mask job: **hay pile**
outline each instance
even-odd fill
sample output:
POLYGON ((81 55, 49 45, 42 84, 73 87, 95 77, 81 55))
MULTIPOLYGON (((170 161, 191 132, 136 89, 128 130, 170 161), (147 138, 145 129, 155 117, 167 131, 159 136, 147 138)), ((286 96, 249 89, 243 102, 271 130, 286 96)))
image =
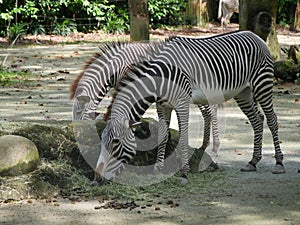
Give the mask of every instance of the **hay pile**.
MULTIPOLYGON (((0 200, 11 199, 34 198, 46 198, 56 196, 85 195, 90 196, 99 195, 103 195, 105 190, 98 187, 91 187, 89 183, 93 180, 94 172, 91 166, 86 162, 77 146, 72 123, 70 123, 65 126, 53 126, 29 123, 24 126, 19 127, 10 131, 4 131, 0 129, 0 135, 13 134, 23 136, 33 141, 37 146, 41 160, 40 164, 36 170, 26 175, 11 177, 0 177, 0 200)), ((155 164, 157 148, 151 151, 138 151, 136 157, 132 160, 131 164, 136 165, 140 165, 155 164)), ((142 124, 135 132, 136 136, 141 140, 148 138, 151 132, 154 133, 151 129, 157 129, 157 121, 150 119, 145 119, 142 124)), ((166 156, 173 152, 176 147, 178 139, 178 132, 174 130, 170 130, 171 138, 169 138, 166 151, 166 156)), ((99 121, 96 126, 99 135, 106 125, 99 121)), ((196 163, 201 159, 202 154, 198 152, 196 163)), ((138 148, 143 148, 143 140, 138 143, 138 148)), ((155 135, 150 135, 155 139, 155 135)))

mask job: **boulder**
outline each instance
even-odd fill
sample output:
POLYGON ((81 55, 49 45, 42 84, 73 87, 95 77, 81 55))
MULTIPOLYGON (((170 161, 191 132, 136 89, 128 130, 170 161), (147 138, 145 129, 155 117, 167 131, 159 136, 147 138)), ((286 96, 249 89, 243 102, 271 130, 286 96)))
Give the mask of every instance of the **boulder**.
POLYGON ((0 176, 13 176, 22 174, 27 173, 35 169, 39 162, 39 155, 38 150, 35 144, 30 140, 24 137, 15 135, 5 135, 0 137, 0 176))

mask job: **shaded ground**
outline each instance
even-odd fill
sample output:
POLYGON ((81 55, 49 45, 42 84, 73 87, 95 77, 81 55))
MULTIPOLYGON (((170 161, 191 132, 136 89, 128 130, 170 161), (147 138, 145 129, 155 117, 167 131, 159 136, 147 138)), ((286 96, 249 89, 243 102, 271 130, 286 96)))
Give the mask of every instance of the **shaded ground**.
MULTIPOLYGON (((65 199, 60 196, 50 201, 43 199, 26 199, 9 203, 0 202, 0 224, 171 224, 279 224, 300 225, 300 174, 298 170, 300 166, 300 86, 288 85, 274 87, 274 101, 275 109, 278 115, 280 138, 285 157, 286 174, 273 175, 270 171, 274 163, 273 150, 270 134, 266 127, 263 144, 264 156, 258 167, 258 171, 253 173, 242 173, 238 170, 251 158, 252 130, 245 117, 232 101, 225 104, 225 108, 220 111, 221 146, 219 157, 215 159, 219 163, 220 171, 215 173, 192 174, 188 185, 181 187, 175 182, 170 182, 170 187, 161 190, 158 196, 150 197, 151 205, 144 208, 139 207, 132 210, 126 209, 94 209, 101 204, 102 198, 87 198, 81 197, 81 201, 65 199), (176 204, 172 207, 166 202, 171 198, 176 204)), ((29 70, 34 72, 37 76, 33 86, 28 88, 0 88, 0 130, 12 129, 12 127, 21 127, 23 123, 34 123, 61 126, 71 120, 72 104, 68 99, 68 86, 79 72, 82 65, 97 49, 97 43, 80 43, 69 45, 64 44, 54 45, 32 45, 25 48, 18 47, 10 50, 1 49, 0 58, 8 54, 5 64, 11 70, 29 70)), ((279 35, 280 44, 300 44, 299 34, 292 35, 279 35)), ((140 206, 147 203, 140 199, 140 206)), ((144 187, 146 192, 152 187, 144 187)), ((208 34, 199 32, 197 34, 208 34)))

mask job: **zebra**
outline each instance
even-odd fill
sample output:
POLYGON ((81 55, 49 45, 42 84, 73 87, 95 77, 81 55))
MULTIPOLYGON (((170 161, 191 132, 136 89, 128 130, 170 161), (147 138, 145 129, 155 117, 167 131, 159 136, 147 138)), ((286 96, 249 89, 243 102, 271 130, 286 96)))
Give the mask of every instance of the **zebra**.
MULTIPOLYGON (((264 114, 266 117, 268 126, 272 134, 276 161, 272 174, 285 173, 283 162, 283 155, 279 143, 277 117, 274 111, 272 102, 273 76, 273 61, 265 42, 255 34, 249 31, 239 31, 206 38, 196 38, 178 37, 162 44, 158 51, 149 58, 154 59, 137 65, 127 73, 118 84, 113 102, 110 106, 106 116, 107 124, 102 134, 102 145, 95 172, 103 179, 113 180, 125 165, 134 155, 136 146, 133 132, 131 128, 138 125, 140 117, 150 104, 157 102, 175 108, 179 122, 180 134, 179 147, 182 151, 182 177, 186 179, 188 172, 187 146, 188 138, 187 132, 188 110, 189 99, 197 105, 217 104, 233 98, 249 120, 254 132, 254 142, 252 159, 240 170, 246 172, 257 171, 256 165, 262 159, 262 143, 264 114), (259 110, 259 104, 262 109, 263 113, 259 110)), ((168 129, 164 129, 165 134, 168 129)))
MULTIPOLYGON (((113 42, 104 44, 100 48, 100 52, 98 53, 86 63, 86 66, 81 74, 75 79, 70 88, 70 99, 74 99, 73 110, 73 120, 87 120, 96 119, 98 115, 96 112, 97 107, 107 93, 110 87, 114 87, 122 75, 127 65, 138 62, 144 59, 154 51, 158 44, 140 42, 136 43, 122 42, 113 42)), ((210 136, 210 129, 212 123, 213 144, 212 153, 217 155, 220 144, 217 122, 217 106, 199 106, 204 118, 204 131, 203 142, 200 149, 205 150, 209 144, 210 136)), ((166 140, 162 140, 161 144, 159 145, 155 170, 159 171, 163 167, 164 155, 164 151, 168 137, 165 137, 166 140)), ((159 120, 168 124, 170 123, 171 111, 167 110, 161 105, 157 104, 156 106, 159 120)))
POLYGON ((221 0, 219 1, 218 14, 218 19, 221 20, 221 25, 224 33, 224 30, 228 30, 228 22, 232 16, 234 12, 239 13, 239 0, 221 0))

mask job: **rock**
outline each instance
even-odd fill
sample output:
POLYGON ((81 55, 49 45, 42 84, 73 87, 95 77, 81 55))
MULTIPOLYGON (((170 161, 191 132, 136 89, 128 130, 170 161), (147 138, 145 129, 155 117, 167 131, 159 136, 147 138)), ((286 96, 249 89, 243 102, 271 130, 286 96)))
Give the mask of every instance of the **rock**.
POLYGON ((13 176, 22 174, 27 173, 35 169, 39 162, 39 154, 36 145, 30 140, 24 137, 15 135, 5 135, 0 137, 0 175, 9 176, 13 176))

